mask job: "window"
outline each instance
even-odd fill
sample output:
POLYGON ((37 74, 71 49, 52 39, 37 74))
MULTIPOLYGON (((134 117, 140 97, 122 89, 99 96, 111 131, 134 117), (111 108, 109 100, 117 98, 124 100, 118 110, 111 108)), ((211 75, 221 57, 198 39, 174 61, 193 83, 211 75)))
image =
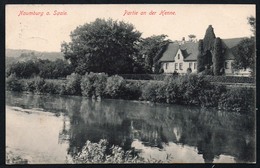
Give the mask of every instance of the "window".
POLYGON ((180 63, 179 65, 179 69, 182 70, 183 70, 182 67, 183 63, 180 63))
POLYGON ((189 68, 192 68, 192 63, 193 62, 189 63, 189 68))
POLYGON ((180 59, 180 54, 178 54, 178 59, 180 59))
POLYGON ((168 63, 165 63, 165 69, 169 68, 168 67, 168 63))
POLYGON ((197 63, 194 63, 194 69, 198 68, 197 67, 197 63))
POLYGON ((175 70, 178 70, 178 63, 175 63, 175 70))
POLYGON ((224 64, 225 69, 229 69, 228 62, 225 62, 225 66, 224 64))

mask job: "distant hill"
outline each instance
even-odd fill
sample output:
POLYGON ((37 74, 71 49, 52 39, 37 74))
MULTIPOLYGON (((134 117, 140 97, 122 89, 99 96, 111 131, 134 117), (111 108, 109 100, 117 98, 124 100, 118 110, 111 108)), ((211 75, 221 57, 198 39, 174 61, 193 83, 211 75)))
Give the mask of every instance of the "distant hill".
POLYGON ((22 60, 24 61, 32 59, 47 59, 53 61, 57 59, 64 59, 63 53, 59 52, 41 52, 32 50, 14 49, 6 49, 6 58, 9 57, 13 59, 14 58, 22 61, 22 60))

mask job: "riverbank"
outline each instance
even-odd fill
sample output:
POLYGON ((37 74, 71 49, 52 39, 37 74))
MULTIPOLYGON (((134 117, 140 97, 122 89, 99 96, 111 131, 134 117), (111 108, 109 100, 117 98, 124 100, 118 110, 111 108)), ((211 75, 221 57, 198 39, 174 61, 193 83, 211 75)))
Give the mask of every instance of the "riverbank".
POLYGON ((9 76, 6 80, 6 89, 12 91, 19 91, 32 92, 36 94, 49 94, 72 95, 78 95, 90 98, 98 99, 105 98, 148 101, 158 103, 180 104, 189 105, 195 105, 203 107, 214 107, 221 110, 235 111, 238 112, 250 113, 254 112, 255 106, 255 88, 239 87, 226 87, 225 85, 215 84, 207 80, 205 77, 191 74, 189 75, 175 77, 171 76, 166 77, 163 81, 152 81, 130 80, 125 80, 123 77, 116 75, 108 77, 108 75, 101 73, 90 73, 82 76, 77 74, 74 74, 67 76, 66 80, 50 80, 37 77, 29 79, 20 79, 13 75, 9 76))

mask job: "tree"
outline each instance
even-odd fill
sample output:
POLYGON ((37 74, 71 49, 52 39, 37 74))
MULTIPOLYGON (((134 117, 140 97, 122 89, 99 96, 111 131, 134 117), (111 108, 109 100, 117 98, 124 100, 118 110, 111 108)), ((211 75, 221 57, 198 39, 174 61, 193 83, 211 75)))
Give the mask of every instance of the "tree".
POLYGON ((205 68, 205 61, 204 54, 203 50, 204 52, 203 45, 203 40, 199 40, 198 45, 198 49, 199 53, 197 57, 197 71, 198 73, 203 71, 205 68))
POLYGON ((207 50, 211 51, 213 50, 215 38, 216 38, 213 27, 211 26, 213 25, 209 25, 209 26, 206 31, 203 41, 204 47, 204 52, 209 51, 207 50))
POLYGON ((222 43, 220 38, 219 37, 215 39, 213 54, 212 60, 213 64, 213 73, 215 76, 220 75, 221 75, 221 70, 224 66, 224 60, 222 50, 222 43))
POLYGON ((255 69, 255 42, 253 38, 245 38, 239 43, 235 49, 235 54, 236 56, 234 61, 232 65, 234 69, 236 69, 237 70, 250 68, 254 73, 255 69))
POLYGON ((189 39, 189 41, 194 41, 194 40, 196 37, 197 36, 193 34, 189 34, 191 35, 188 35, 189 39))
MULTIPOLYGON (((145 71, 145 72, 149 73, 152 72, 152 67, 155 66, 157 67, 158 66, 158 60, 160 59, 160 55, 158 53, 165 48, 165 47, 169 42, 169 40, 164 39, 167 38, 167 35, 162 34, 162 35, 153 36, 142 39, 141 40, 137 47, 139 52, 138 53, 138 59, 136 59, 139 64, 144 67, 145 71)), ((158 69, 159 72, 159 69, 157 68, 155 69, 158 69)))
POLYGON ((255 17, 251 16, 247 18, 248 22, 248 23, 251 27, 251 31, 252 31, 255 38, 256 34, 256 21, 255 17))
POLYGON ((232 63, 232 67, 236 70, 238 70, 250 68, 252 71, 252 75, 256 74, 255 73, 256 56, 255 49, 256 44, 255 44, 256 26, 256 21, 255 17, 251 16, 247 18, 248 23, 251 27, 251 31, 252 31, 254 36, 253 36, 250 38, 246 38, 241 41, 235 48, 235 50, 234 52, 236 55, 234 62, 232 63))
POLYGON ((135 46, 139 40, 141 33, 135 29, 133 25, 122 21, 114 21, 111 19, 106 20, 104 19, 96 19, 94 22, 88 23, 78 27, 71 33, 71 42, 62 44, 62 51, 64 54, 65 59, 69 60, 74 68, 76 73, 83 74, 90 71, 95 72, 104 72, 109 74, 126 73, 131 73, 133 70, 133 55, 136 51, 135 46))

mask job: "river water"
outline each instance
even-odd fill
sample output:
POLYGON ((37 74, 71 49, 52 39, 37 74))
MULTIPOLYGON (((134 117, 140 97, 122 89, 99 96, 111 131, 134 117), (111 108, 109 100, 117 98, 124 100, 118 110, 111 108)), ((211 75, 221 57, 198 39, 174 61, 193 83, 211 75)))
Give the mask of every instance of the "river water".
POLYGON ((164 162, 169 161, 169 155, 171 163, 236 163, 255 162, 255 121, 254 117, 235 113, 201 108, 176 105, 160 104, 152 104, 141 102, 121 100, 115 100, 105 99, 100 101, 90 100, 86 98, 75 96, 41 95, 27 94, 12 92, 6 92, 6 150, 11 152, 28 160, 29 163, 36 164, 46 164, 67 163, 68 159, 80 151, 86 141, 97 142, 101 139, 107 139, 110 145, 118 145, 127 150, 135 148, 138 151, 140 156, 146 159, 156 158, 164 162))

